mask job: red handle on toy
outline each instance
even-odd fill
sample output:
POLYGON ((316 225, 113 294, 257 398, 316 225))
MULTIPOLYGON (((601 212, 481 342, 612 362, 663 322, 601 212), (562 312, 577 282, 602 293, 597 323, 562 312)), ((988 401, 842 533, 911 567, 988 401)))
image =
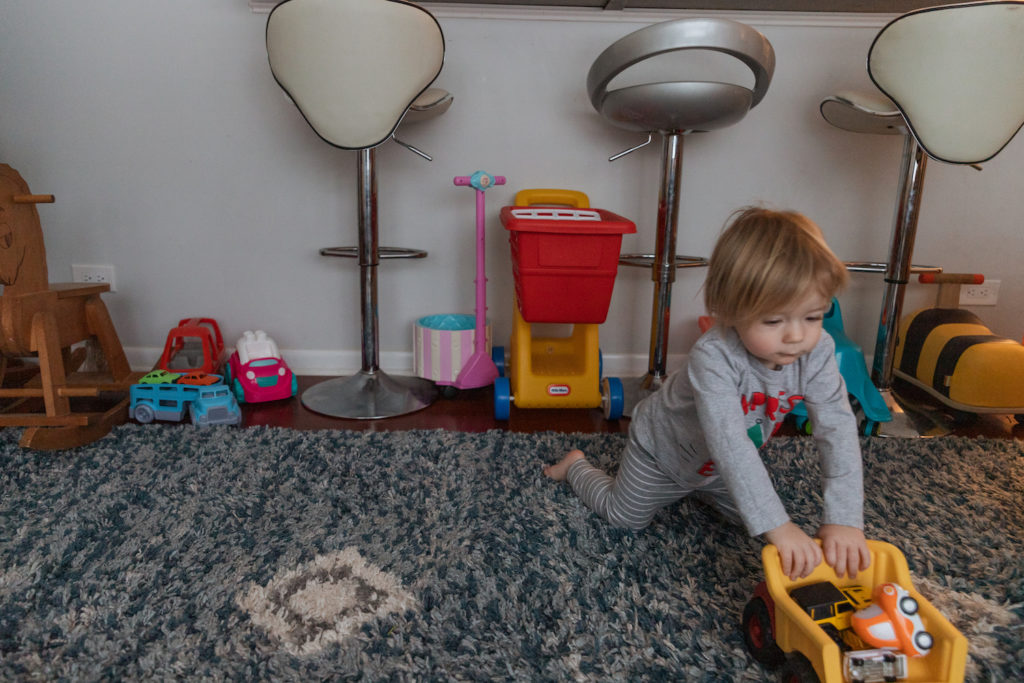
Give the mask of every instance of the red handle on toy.
POLYGON ((980 274, 958 273, 941 273, 927 272, 919 275, 919 282, 925 284, 941 284, 950 283, 979 285, 984 283, 985 279, 984 275, 980 274))
POLYGON ((24 194, 22 195, 14 195, 11 200, 16 204, 54 203, 55 199, 53 194, 24 194))

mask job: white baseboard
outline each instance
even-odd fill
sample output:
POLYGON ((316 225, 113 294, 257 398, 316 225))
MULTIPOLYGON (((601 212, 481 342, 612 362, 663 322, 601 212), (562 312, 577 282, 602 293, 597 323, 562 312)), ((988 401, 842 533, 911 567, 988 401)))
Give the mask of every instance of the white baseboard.
MULTIPOLYGON (((285 349, 280 352, 291 369, 298 375, 341 376, 352 374, 361 368, 361 351, 345 350, 336 351, 300 349, 285 349)), ((648 368, 648 357, 640 354, 603 354, 603 374, 610 376, 639 376, 645 374, 648 368)), ((125 347, 125 353, 133 370, 144 371, 152 368, 162 353, 162 348, 152 347, 125 347)), ((413 370, 413 352, 382 352, 380 356, 380 368, 386 372, 398 374, 411 374, 413 370)), ((668 356, 667 370, 671 372, 682 365, 684 354, 677 354, 668 356)))

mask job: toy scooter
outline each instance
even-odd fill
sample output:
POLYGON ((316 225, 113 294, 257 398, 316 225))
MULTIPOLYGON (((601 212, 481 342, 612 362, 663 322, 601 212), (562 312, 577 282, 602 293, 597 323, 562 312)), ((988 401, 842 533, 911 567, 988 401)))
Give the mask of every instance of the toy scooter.
POLYGON ((474 188, 476 195, 476 246, 475 315, 445 315, 427 316, 417 321, 414 359, 417 375, 430 380, 443 387, 442 392, 449 397, 457 390, 490 386, 500 374, 490 354, 486 312, 485 237, 485 191, 492 186, 506 184, 505 176, 494 176, 478 170, 472 176, 455 176, 454 185, 474 188), (472 354, 465 356, 471 346, 472 354))

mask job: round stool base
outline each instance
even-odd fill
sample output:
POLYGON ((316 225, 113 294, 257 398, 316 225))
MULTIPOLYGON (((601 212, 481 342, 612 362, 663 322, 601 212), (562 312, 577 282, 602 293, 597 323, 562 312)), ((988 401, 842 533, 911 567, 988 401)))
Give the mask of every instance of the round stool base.
POLYGON ((351 419, 381 419, 411 413, 429 406, 436 399, 436 386, 425 379, 388 375, 381 370, 361 371, 355 375, 327 380, 310 387, 302 394, 301 401, 306 408, 314 412, 332 417, 351 419))

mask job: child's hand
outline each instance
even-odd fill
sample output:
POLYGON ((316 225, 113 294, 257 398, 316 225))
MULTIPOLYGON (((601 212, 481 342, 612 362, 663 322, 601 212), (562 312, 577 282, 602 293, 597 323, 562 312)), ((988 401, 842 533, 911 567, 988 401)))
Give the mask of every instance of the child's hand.
POLYGON ((854 579, 858 572, 866 569, 870 565, 871 557, 865 541, 863 531, 857 528, 843 525, 826 524, 821 526, 817 533, 817 537, 821 539, 825 560, 834 570, 837 576, 841 577, 845 574, 854 579))
POLYGON ((779 551, 783 573, 792 580, 807 577, 822 560, 822 551, 816 542, 791 521, 764 533, 765 539, 776 546, 779 551))

